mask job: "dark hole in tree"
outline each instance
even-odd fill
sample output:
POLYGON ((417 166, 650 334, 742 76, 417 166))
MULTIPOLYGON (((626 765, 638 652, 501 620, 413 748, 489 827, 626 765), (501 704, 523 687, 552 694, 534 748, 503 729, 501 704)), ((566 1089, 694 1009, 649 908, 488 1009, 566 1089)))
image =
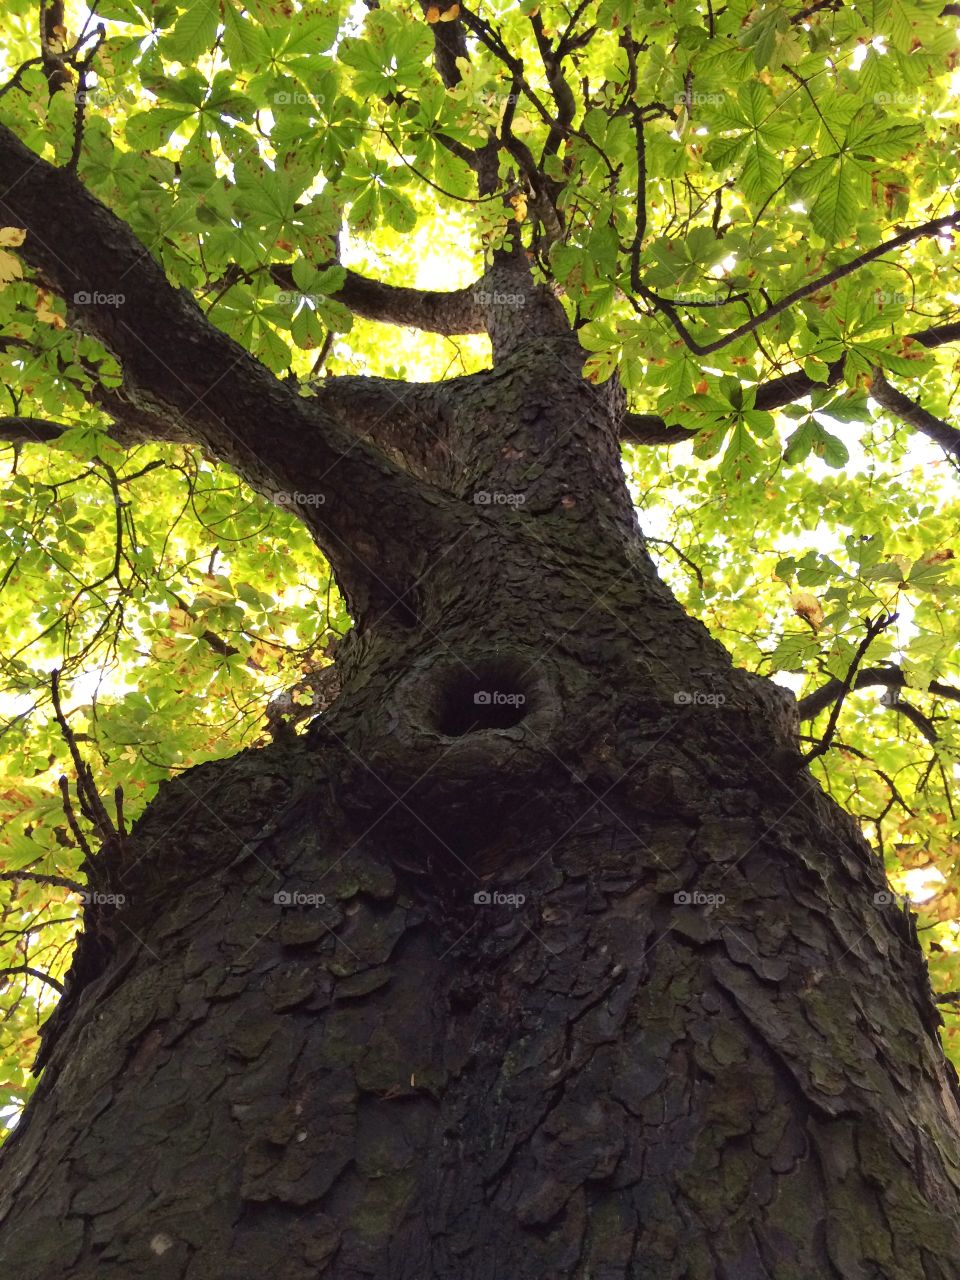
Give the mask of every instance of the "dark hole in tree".
POLYGON ((475 667, 476 674, 463 668, 450 673, 440 693, 436 718, 437 728, 446 736, 457 736, 488 729, 507 729, 521 722, 530 710, 529 697, 526 684, 521 681, 518 672, 511 670, 511 664, 505 662, 475 667))

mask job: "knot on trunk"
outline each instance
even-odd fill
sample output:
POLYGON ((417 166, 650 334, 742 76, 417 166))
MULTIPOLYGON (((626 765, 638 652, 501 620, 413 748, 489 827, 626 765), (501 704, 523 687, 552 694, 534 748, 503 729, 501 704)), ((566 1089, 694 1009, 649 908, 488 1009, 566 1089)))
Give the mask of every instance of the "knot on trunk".
POLYGON ((480 850, 501 840, 505 823, 535 820, 537 794, 555 765, 562 709, 554 671, 533 650, 501 647, 455 655, 448 650, 427 654, 402 677, 384 702, 376 731, 361 744, 362 766, 352 786, 366 780, 364 809, 381 811, 380 834, 403 845, 408 857, 414 844, 434 863, 439 858, 455 872, 458 862, 475 870, 480 850))

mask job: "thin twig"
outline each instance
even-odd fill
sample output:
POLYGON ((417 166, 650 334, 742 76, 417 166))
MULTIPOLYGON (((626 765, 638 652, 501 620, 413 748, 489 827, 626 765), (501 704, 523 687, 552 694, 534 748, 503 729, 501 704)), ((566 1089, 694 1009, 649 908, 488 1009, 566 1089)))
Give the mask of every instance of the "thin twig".
POLYGON ((803 757, 805 763, 809 764, 813 760, 826 753, 830 746, 836 729, 843 704, 852 687, 859 666, 869 647, 880 634, 898 618, 896 613, 878 615, 876 619, 866 619, 866 632, 855 653, 831 712, 825 732, 820 742, 803 757))

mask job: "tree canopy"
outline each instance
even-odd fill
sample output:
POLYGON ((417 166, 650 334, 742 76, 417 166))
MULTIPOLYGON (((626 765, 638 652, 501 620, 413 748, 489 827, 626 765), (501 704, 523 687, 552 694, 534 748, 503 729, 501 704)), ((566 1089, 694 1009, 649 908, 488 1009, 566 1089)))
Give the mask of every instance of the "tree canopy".
POLYGON ((550 285, 578 332, 590 382, 620 380, 627 396, 623 460, 650 547, 672 588, 742 664, 794 689, 818 777, 879 848, 895 887, 915 896, 935 989, 946 997, 947 1047, 960 1057, 949 996, 960 987, 960 827, 953 792, 959 758, 956 573, 960 293, 957 288, 958 6, 875 0, 863 4, 597 0, 466 5, 394 0, 350 6, 282 0, 110 0, 82 5, 7 0, 0 91, 0 474, 4 503, 0 612, 0 763, 2 767, 0 1111, 12 1118, 29 1092, 38 1035, 69 961, 86 849, 132 821, 170 774, 302 725, 330 698, 331 662, 350 617, 302 518, 316 492, 256 493, 190 431, 194 332, 152 306, 144 264, 158 263, 174 291, 320 412, 361 414, 364 379, 434 383, 485 368, 491 351, 479 312, 491 254, 518 232, 537 279, 550 285), (138 244, 112 293, 57 291, 48 268, 74 245, 78 258, 104 262, 138 244), (148 344, 178 396, 176 413, 129 396, 124 380, 148 344), (131 240, 102 239, 74 180, 127 224, 131 240))

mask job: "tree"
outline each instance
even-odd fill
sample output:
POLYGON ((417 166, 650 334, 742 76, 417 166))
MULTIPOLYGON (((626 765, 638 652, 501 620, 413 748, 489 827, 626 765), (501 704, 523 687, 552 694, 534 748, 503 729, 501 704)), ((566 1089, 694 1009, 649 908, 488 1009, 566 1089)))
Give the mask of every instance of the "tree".
POLYGON ((10 705, 4 859, 9 1099, 23 1100, 20 1066, 47 979, 64 994, 43 1028, 39 1085, 3 1149, 1 1265, 19 1280, 472 1276, 945 1280, 956 1273, 960 1171, 958 1092, 914 919, 883 873, 924 867, 942 876, 929 918, 939 985, 954 973, 954 611, 949 588, 956 509, 954 210, 956 7, 674 3, 370 4, 365 16, 327 4, 103 0, 78 32, 60 1, 10 4, 9 77, 0 92, 0 330, 10 453, 4 673, 10 705), (268 706, 269 739, 231 754, 295 670, 296 686, 268 706), (65 976, 65 945, 70 891, 83 895, 82 926, 65 976), (415 264, 436 250, 446 289, 421 288, 415 264), (882 720, 856 692, 881 688, 882 720), (665 538, 640 534, 636 505, 665 538))

